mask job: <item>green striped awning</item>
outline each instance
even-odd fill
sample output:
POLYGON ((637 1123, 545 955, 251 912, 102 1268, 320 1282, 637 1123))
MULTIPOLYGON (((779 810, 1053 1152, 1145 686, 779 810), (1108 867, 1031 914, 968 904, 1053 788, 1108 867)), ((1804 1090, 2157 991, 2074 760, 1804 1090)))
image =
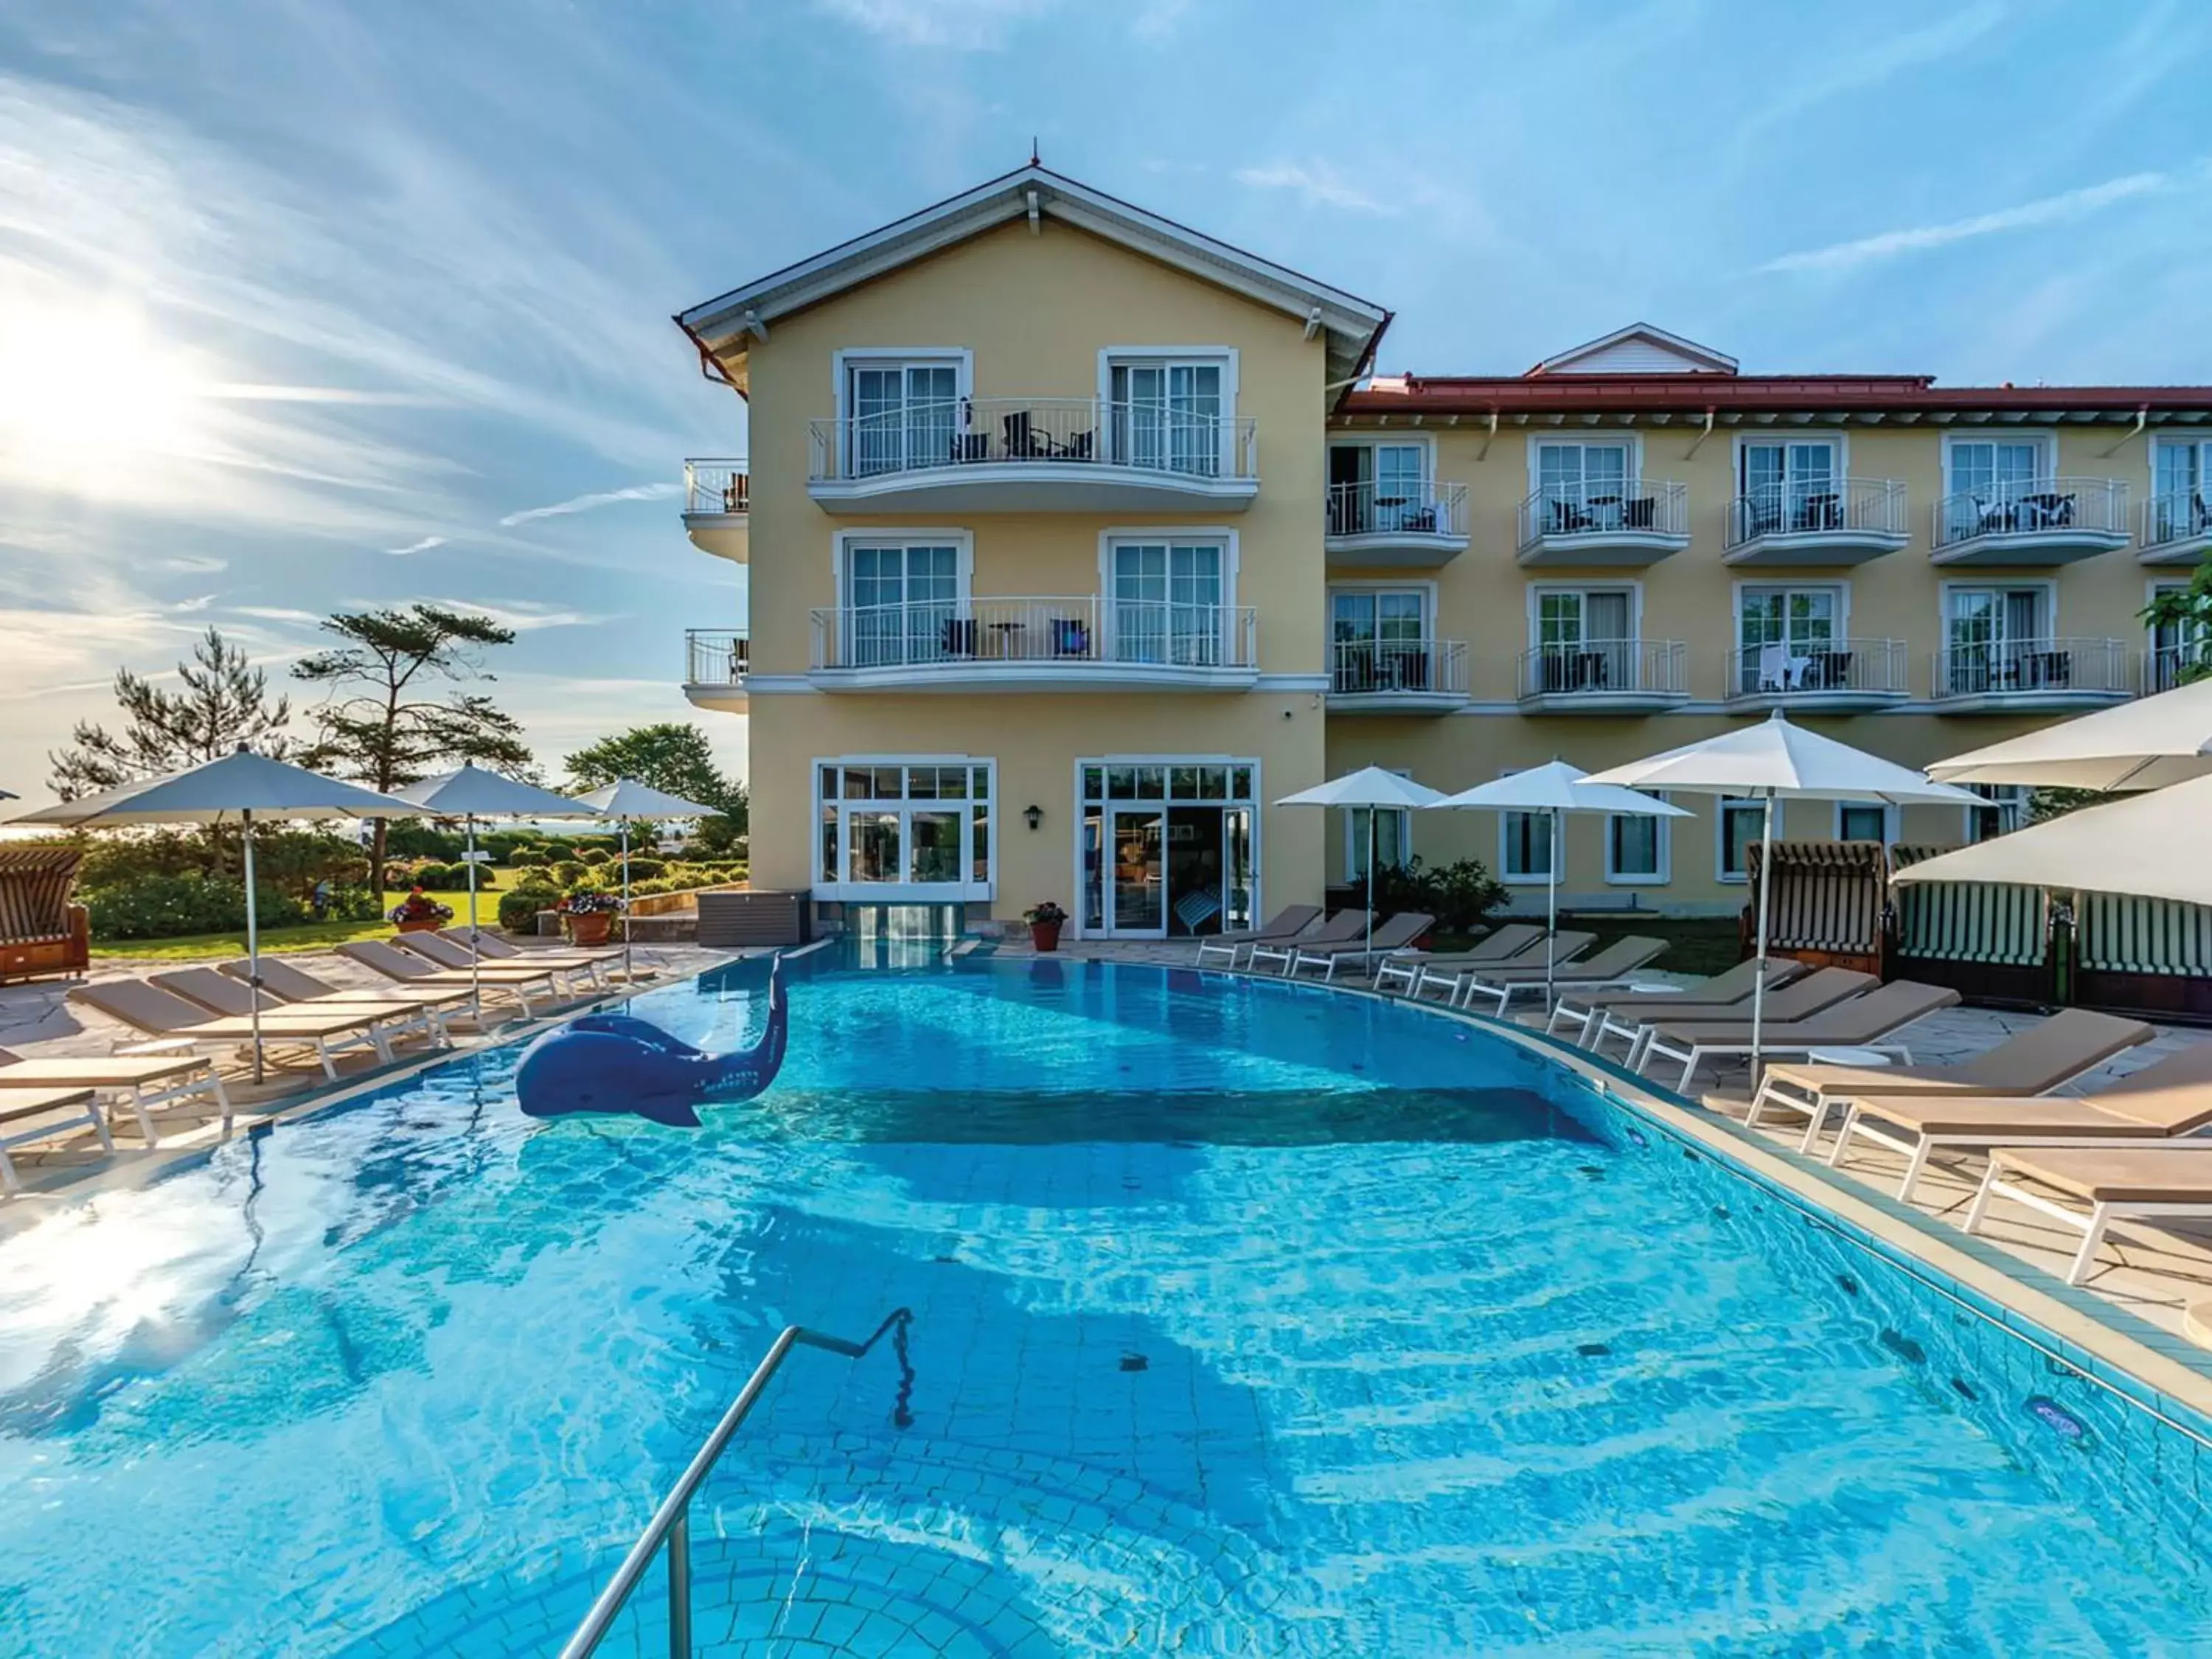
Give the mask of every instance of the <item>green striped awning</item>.
POLYGON ((2167 900, 2106 894, 2081 894, 2076 922, 2077 958, 2087 969, 2163 975, 2212 975, 2212 908, 2167 900))
MULTIPOLYGON (((1898 925, 1898 951, 1902 956, 1929 959, 2035 967, 2045 962, 2048 948, 2047 894, 2040 888, 1999 884, 1926 883, 1893 888, 1898 925)), ((1897 845, 1890 850, 1894 866, 1900 869, 1953 848, 1942 847, 1897 845)))

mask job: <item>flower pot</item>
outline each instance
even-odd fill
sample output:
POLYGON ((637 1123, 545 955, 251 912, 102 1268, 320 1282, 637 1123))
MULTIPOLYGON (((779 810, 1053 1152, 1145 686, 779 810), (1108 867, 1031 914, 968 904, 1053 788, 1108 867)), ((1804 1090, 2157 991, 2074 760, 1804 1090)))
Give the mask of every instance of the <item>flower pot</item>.
POLYGON ((574 914, 565 919, 571 942, 581 946, 593 946, 605 944, 610 937, 613 917, 611 912, 599 911, 574 914))
POLYGON ((416 920, 402 920, 395 924, 396 931, 401 933, 434 932, 445 924, 436 918, 427 917, 416 920))
POLYGON ((1039 921, 1030 924, 1033 949, 1039 953, 1053 952, 1057 951, 1062 923, 1055 921, 1039 921))

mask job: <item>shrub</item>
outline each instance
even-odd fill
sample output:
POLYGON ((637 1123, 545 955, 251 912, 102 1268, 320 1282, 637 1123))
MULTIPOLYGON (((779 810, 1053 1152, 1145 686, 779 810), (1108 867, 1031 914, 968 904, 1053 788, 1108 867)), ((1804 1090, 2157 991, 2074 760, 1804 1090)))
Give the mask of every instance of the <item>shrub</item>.
MULTIPOLYGON (((198 933, 242 930, 246 921, 244 893, 236 882, 200 874, 149 875, 95 889, 80 890, 80 900, 87 906, 93 938, 106 940, 171 938, 198 933)), ((266 887, 257 889, 258 921, 264 930, 296 925, 310 918, 305 907, 289 895, 266 887)))
POLYGON ((380 894, 358 886, 336 888, 331 895, 325 920, 347 922, 375 921, 384 914, 380 894))
POLYGON ((597 866, 609 863, 611 854, 603 848, 593 846, 581 848, 576 854, 578 861, 588 866, 597 866))
POLYGON ((535 916, 538 911, 553 908, 560 902, 560 892, 551 886, 519 886, 501 894, 498 903, 498 921, 501 927, 510 932, 525 932, 533 928, 535 916))
POLYGON ((664 878, 654 878, 633 882, 630 890, 632 897, 643 897, 684 890, 680 884, 664 878))
POLYGON ((517 886, 556 886, 555 876, 550 865, 534 863, 519 866, 514 872, 514 882, 517 886))
POLYGON ((397 860, 449 861, 459 857, 464 848, 464 839, 461 836, 437 830, 432 825, 418 820, 392 820, 387 831, 386 846, 388 856, 397 860))
MULTIPOLYGON (((662 860, 654 858, 633 856, 627 863, 631 883, 658 878, 667 873, 669 866, 662 860)), ((618 878, 622 867, 620 860, 617 860, 614 868, 618 878)))
POLYGON ((556 884, 565 889, 574 885, 583 878, 587 866, 576 859, 565 857, 552 864, 552 872, 556 884))
POLYGON ((578 849, 575 842, 572 840, 555 839, 543 842, 539 849, 544 861, 573 860, 578 849))
POLYGON ((1482 924, 1489 914, 1506 902, 1508 891, 1479 860, 1465 860, 1431 869, 1417 856, 1403 866, 1387 866, 1378 872, 1375 887, 1376 911, 1382 916, 1402 911, 1422 911, 1434 915, 1437 932, 1466 934, 1482 924))

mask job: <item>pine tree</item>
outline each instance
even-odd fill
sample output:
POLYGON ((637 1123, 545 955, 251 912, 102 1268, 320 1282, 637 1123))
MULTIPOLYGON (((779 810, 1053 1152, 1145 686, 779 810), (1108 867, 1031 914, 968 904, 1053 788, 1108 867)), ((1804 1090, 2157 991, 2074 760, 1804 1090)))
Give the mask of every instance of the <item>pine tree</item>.
POLYGON ((52 787, 64 799, 110 790, 137 781, 183 770, 233 752, 242 745, 273 757, 285 758, 289 745, 283 732, 291 714, 288 700, 281 696, 270 702, 265 675, 212 626, 194 647, 191 660, 177 665, 181 690, 167 690, 125 668, 115 677, 115 697, 125 725, 119 735, 94 722, 80 721, 72 732, 74 746, 50 754, 52 787))

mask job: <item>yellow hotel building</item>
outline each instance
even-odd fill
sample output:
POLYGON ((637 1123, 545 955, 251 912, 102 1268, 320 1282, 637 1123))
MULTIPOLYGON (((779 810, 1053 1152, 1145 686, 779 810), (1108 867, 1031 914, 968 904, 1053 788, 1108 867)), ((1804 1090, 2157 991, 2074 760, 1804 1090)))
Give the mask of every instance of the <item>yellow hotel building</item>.
MULTIPOLYGON (((2148 635, 2139 613, 2212 547, 2212 387, 1942 388, 1922 375, 1747 375, 1718 351, 1638 325, 1502 377, 1374 376, 1386 309, 1032 165, 682 313, 705 369, 749 400, 749 459, 690 463, 684 526, 697 547, 750 565, 750 628, 691 632, 685 691, 696 706, 749 715, 754 886, 808 893, 823 926, 856 903, 957 904, 974 925, 1058 901, 1080 937, 1164 937, 1231 927, 1358 878, 1366 837, 1347 817, 1273 801, 1370 762, 1449 791, 1559 756, 1593 770, 1782 711, 1850 743, 1914 766, 2168 684, 2183 641, 2148 635)), ((1554 854, 1568 903, 1697 914, 1735 910, 1755 808, 1687 799, 1694 818, 1574 822, 1554 850, 1540 819, 1433 811, 1377 823, 1390 856, 1480 857, 1536 907, 1554 854)), ((1954 843, 2010 825, 2021 803, 1997 793, 1982 811, 1793 802, 1777 834, 1954 843)))

